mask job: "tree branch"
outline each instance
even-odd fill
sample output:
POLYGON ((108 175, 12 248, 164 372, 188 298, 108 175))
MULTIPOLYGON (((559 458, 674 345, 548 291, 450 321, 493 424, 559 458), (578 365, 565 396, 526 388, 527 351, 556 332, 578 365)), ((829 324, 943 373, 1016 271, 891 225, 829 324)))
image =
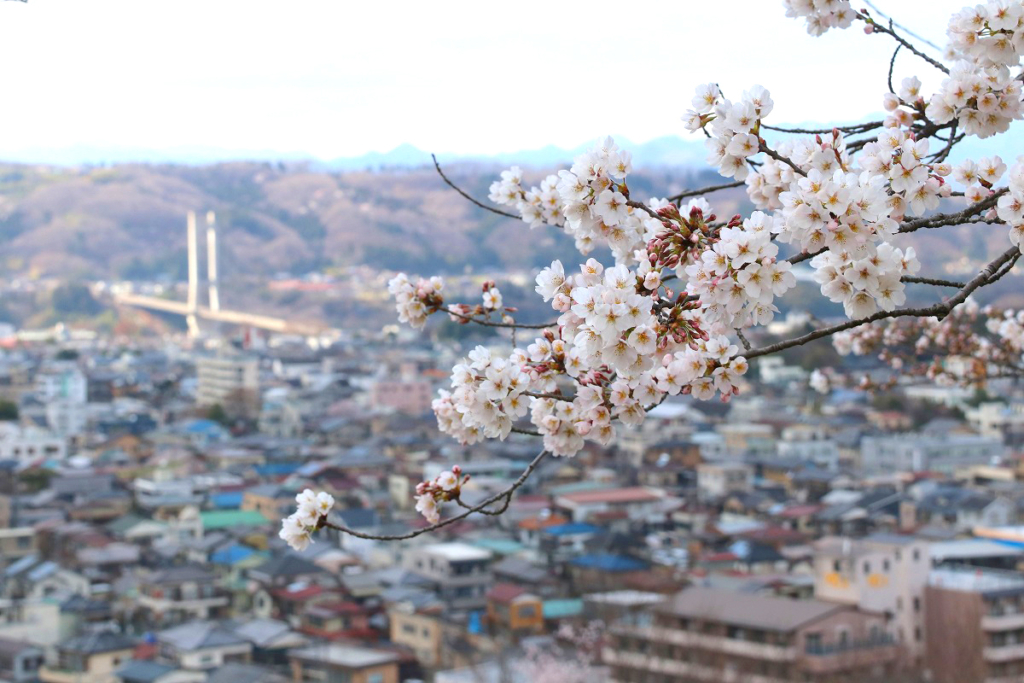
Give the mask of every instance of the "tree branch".
POLYGON ((524 484, 543 459, 547 456, 548 452, 544 450, 537 455, 515 481, 507 488, 502 491, 487 498, 479 504, 470 507, 466 507, 466 511, 432 525, 403 534, 389 535, 378 535, 361 532, 343 525, 338 525, 324 521, 323 526, 355 537, 369 540, 392 541, 406 540, 443 528, 468 517, 475 513, 492 514, 500 514, 506 510, 511 501, 512 494, 524 484), (491 511, 485 508, 503 499, 505 503, 491 511))
POLYGON ((803 345, 812 341, 869 323, 889 318, 906 317, 935 317, 942 319, 954 308, 963 302, 975 290, 996 280, 1008 271, 999 272, 1000 268, 1009 263, 1011 267, 1022 254, 1017 247, 1012 247, 991 262, 951 298, 928 307, 881 311, 867 317, 842 323, 817 330, 795 338, 750 351, 745 355, 748 359, 775 353, 793 347, 803 345))
POLYGON ((892 27, 893 23, 891 19, 889 20, 890 26, 888 27, 875 21, 870 17, 862 13, 857 13, 857 17, 864 21, 876 31, 889 35, 904 47, 936 68, 948 75, 949 71, 948 68, 919 50, 913 45, 898 35, 892 27))
POLYGON ((672 202, 677 202, 690 197, 699 196, 721 190, 738 187, 745 185, 745 181, 736 181, 717 185, 713 185, 698 189, 688 190, 668 198, 672 202))
POLYGON ((760 143, 759 151, 764 153, 768 156, 778 161, 786 164, 801 176, 806 176, 806 173, 788 158, 781 155, 767 146, 763 140, 760 143))
POLYGON ((483 320, 474 316, 465 315, 446 308, 444 309, 438 309, 438 312, 443 312, 466 321, 474 323, 482 326, 518 329, 544 329, 556 326, 557 322, 538 324, 527 324, 498 322, 483 320))
POLYGON ((444 182, 469 201, 478 207, 499 215, 519 220, 522 220, 522 217, 487 205, 479 201, 464 191, 456 185, 445 175, 440 166, 435 155, 431 154, 432 159, 436 170, 444 182))

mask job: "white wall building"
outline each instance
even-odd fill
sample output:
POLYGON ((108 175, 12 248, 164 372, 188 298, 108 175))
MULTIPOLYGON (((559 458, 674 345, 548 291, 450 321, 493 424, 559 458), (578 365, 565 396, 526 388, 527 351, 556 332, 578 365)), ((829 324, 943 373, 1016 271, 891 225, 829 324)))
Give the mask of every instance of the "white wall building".
POLYGON ((66 440, 46 430, 32 425, 27 426, 12 422, 0 422, 0 460, 7 459, 16 460, 24 464, 45 460, 63 461, 67 454, 66 440))

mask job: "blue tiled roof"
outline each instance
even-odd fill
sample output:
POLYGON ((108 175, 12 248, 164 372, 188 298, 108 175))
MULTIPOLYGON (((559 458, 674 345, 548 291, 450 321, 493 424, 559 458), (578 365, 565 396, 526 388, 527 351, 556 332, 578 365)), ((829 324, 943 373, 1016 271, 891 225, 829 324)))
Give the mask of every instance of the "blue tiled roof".
POLYGON ((585 555, 572 559, 569 564, 580 567, 596 569, 608 572, 620 572, 635 571, 647 569, 648 565, 643 561, 627 556, 598 553, 585 555))
POLYGON ((221 549, 213 553, 210 558, 210 561, 215 564, 232 565, 245 559, 253 555, 257 551, 247 546, 236 543, 221 549))
POLYGON ((254 468, 259 475, 264 477, 281 476, 286 476, 295 473, 302 466, 298 463, 286 462, 278 462, 276 463, 268 463, 263 465, 259 465, 254 468))
POLYGON ((586 523, 568 523, 549 527, 543 529, 542 533, 548 534, 554 536, 563 536, 580 534, 597 533, 601 531, 601 527, 586 523))
POLYGON ((238 509, 242 504, 244 493, 240 491, 226 492, 212 494, 210 497, 210 502, 212 506, 218 509, 238 509))

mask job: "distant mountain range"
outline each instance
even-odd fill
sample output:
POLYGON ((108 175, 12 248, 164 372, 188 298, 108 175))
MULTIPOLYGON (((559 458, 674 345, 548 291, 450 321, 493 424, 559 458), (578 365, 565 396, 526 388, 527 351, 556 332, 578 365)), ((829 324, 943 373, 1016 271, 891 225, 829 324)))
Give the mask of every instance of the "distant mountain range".
MULTIPOLYGON (((32 148, 15 151, 0 150, 0 161, 62 166, 105 165, 133 163, 199 165, 238 161, 267 161, 291 163, 304 162, 315 170, 334 171, 373 170, 422 167, 431 165, 430 152, 407 143, 385 152, 370 152, 362 155, 324 160, 306 152, 263 149, 233 149, 203 146, 184 146, 169 148, 104 147, 81 145, 59 148, 32 148)), ((651 168, 674 167, 706 167, 706 153, 703 136, 688 134, 680 128, 680 135, 659 137, 643 143, 634 143, 621 136, 613 136, 620 145, 632 152, 636 166, 651 168)), ((516 164, 524 167, 545 168, 568 165, 575 156, 595 143, 591 141, 571 149, 550 145, 536 149, 488 155, 467 155, 438 153, 439 160, 446 164, 463 163, 487 166, 516 164)), ((1000 154, 1008 163, 1017 155, 1006 150, 1024 150, 1024 124, 1016 123, 1008 135, 986 140, 967 138, 958 147, 951 160, 1000 154)), ((823 124, 809 122, 791 125, 803 128, 820 128, 823 124)))

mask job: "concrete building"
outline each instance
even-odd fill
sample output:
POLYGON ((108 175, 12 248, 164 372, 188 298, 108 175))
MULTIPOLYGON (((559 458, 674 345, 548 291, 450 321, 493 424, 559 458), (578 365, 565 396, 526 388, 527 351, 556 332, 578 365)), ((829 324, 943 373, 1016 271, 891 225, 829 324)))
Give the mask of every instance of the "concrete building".
POLYGON ((780 683, 796 681, 887 681, 898 664, 898 649, 885 628, 884 615, 863 612, 851 606, 814 600, 796 600, 707 588, 694 587, 684 590, 654 608, 650 621, 614 626, 603 652, 604 663, 610 667, 613 681, 743 681, 749 683, 780 683))
POLYGON ((855 606, 864 611, 892 615, 888 630, 904 648, 910 667, 918 664, 923 656, 925 639, 924 592, 931 566, 928 543, 911 537, 886 534, 878 534, 861 539, 826 537, 816 543, 814 557, 814 593, 816 598, 855 606))
POLYGON ((413 415, 419 415, 429 412, 434 395, 432 384, 426 380, 411 378, 378 379, 370 385, 369 398, 371 407, 377 409, 388 409, 413 415))
POLYGON ((927 635, 926 665, 934 683, 962 683, 968 681, 983 683, 1008 683, 1021 680, 1024 674, 1024 577, 1019 573, 973 568, 939 568, 931 571, 925 593, 927 609, 927 635))
POLYGON ((205 356, 197 359, 197 404, 201 406, 223 405, 241 400, 258 400, 259 392, 258 359, 241 355, 223 355, 221 356, 205 356))
POLYGON ((16 683, 32 683, 38 680, 38 671, 44 660, 44 649, 23 640, 0 638, 0 680, 16 683))
POLYGON ((701 496, 708 499, 717 499, 734 492, 745 492, 751 490, 753 479, 753 468, 748 464, 740 462, 707 462, 699 465, 697 469, 697 485, 701 496))
POLYGON ((290 653, 290 658, 294 681, 346 681, 346 683, 399 683, 399 655, 393 652, 377 650, 337 643, 330 643, 323 645, 295 650, 290 653))
POLYGON ((492 582, 492 576, 489 567, 493 555, 488 551, 462 542, 432 544, 409 550, 404 557, 404 568, 431 581, 435 586, 438 597, 452 609, 477 609, 486 605, 486 594, 492 582))
POLYGON ((629 519, 642 519, 653 514, 664 505, 667 498, 666 494, 662 489, 642 487, 627 487, 625 488, 613 488, 562 494, 555 497, 555 507, 567 511, 573 521, 585 521, 593 514, 617 511, 624 511, 629 519))
POLYGON ((866 474, 901 472, 933 471, 952 476, 957 470, 971 465, 988 464, 1002 457, 1005 449, 1001 439, 977 435, 949 433, 941 436, 930 436, 926 434, 906 434, 864 438, 861 443, 861 464, 866 474))
POLYGON ((0 422, 0 460, 15 460, 22 464, 27 464, 45 460, 63 461, 67 452, 66 441, 44 429, 30 425, 23 425, 11 422, 0 422))
POLYGON ((987 402, 966 411, 967 421, 983 436, 999 439, 1008 444, 1018 445, 1024 442, 1024 402, 1013 402, 1008 404, 1000 402, 987 402))

